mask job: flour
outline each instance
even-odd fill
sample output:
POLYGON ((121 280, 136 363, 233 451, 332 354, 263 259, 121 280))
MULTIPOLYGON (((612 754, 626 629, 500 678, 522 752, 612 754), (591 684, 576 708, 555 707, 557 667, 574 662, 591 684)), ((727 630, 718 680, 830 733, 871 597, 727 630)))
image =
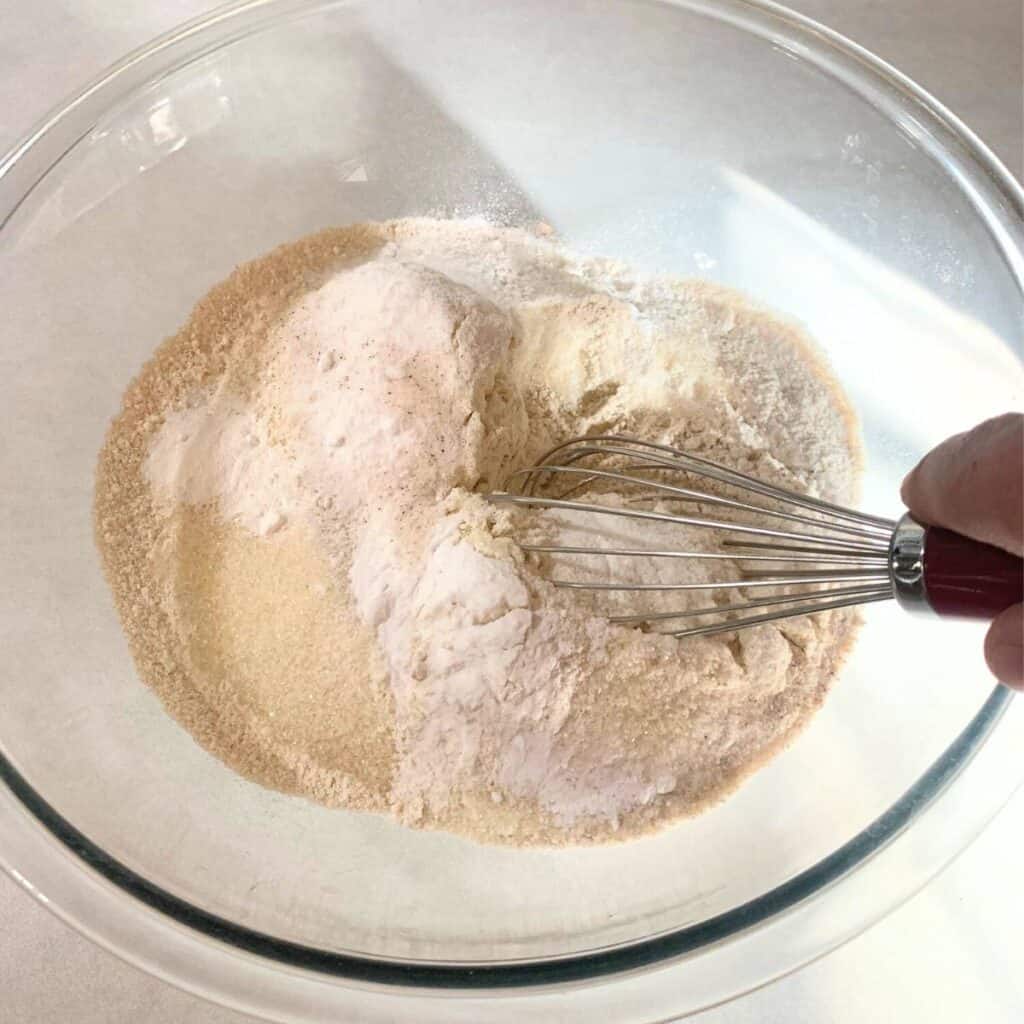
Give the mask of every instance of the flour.
MULTIPOLYGON (((546 576, 656 581, 706 578, 707 565, 655 559, 549 560, 543 569, 526 561, 514 540, 557 537, 610 547, 682 542, 678 529, 616 521, 595 538, 592 522, 568 514, 498 510, 479 497, 549 447, 573 435, 614 430, 674 443, 782 484, 839 501, 852 500, 858 460, 848 410, 804 335, 725 289, 667 278, 640 279, 614 261, 576 259, 548 239, 478 223, 410 220, 325 232, 250 264, 212 295, 130 389, 101 459, 97 490, 97 534, 141 674, 203 743, 257 781, 333 804, 394 813, 404 821, 506 842, 595 841, 647 831, 719 799, 791 737, 820 703, 853 631, 854 615, 840 611, 728 636, 680 641, 609 623, 636 598, 622 593, 583 596, 554 588, 546 576), (279 604, 290 627, 268 641, 272 627, 236 602, 220 628, 211 596, 233 586, 279 604), (317 652, 296 677, 295 653, 314 639, 292 609, 317 609, 317 652), (363 713, 363 760, 352 757, 354 708, 363 713), (319 709, 292 695, 309 689, 332 697, 319 709), (265 654, 258 668, 245 655, 255 636, 265 654)), ((655 611, 681 599, 660 594, 645 606, 655 611)))
POLYGON ((235 398, 214 399, 200 406, 180 410, 169 416, 164 428, 154 440, 145 468, 159 500, 170 505, 184 503, 198 505, 217 500, 221 514, 257 536, 268 536, 284 526, 298 511, 300 502, 297 472, 281 449, 269 443, 264 425, 252 412, 241 406, 235 398))

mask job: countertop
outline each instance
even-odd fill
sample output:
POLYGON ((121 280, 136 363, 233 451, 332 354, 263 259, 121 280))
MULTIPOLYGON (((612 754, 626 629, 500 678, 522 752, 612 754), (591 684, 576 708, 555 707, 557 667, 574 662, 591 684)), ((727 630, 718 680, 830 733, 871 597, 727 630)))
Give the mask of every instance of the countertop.
MULTIPOLYGON (((1017 955, 1024 918, 1024 887, 1020 867, 1024 838, 1024 794, 1019 794, 989 828, 946 872, 899 910, 842 949, 761 990, 692 1018, 700 1024, 910 1022, 999 1024, 1024 1019, 1024 978, 1017 955)), ((848 35, 900 68, 959 114, 1020 177, 1024 160, 1023 4, 1015 0, 794 0, 792 6, 848 35)), ((253 1018, 211 1005, 138 972, 76 934, 0 874, 0 1021, 12 1024, 118 1024, 138 1021, 150 1024, 240 1024, 253 1018)), ((51 106, 130 49, 179 22, 215 6, 201 0, 11 0, 4 8, 0 47, 0 152, 51 106)))

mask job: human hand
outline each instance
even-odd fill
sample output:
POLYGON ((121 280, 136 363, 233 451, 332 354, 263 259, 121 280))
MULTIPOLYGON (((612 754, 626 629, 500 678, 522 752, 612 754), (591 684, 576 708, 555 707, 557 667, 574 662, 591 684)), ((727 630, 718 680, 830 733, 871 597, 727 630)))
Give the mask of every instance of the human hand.
MULTIPOLYGON (((951 437, 927 454, 904 481, 900 493, 911 514, 922 523, 942 527, 1022 556, 1024 552, 1024 414, 1010 413, 988 420, 969 431, 951 437)), ((985 640, 985 656, 992 673, 1002 682, 1017 689, 1024 689, 1024 604, 1017 603, 993 619, 985 640)))

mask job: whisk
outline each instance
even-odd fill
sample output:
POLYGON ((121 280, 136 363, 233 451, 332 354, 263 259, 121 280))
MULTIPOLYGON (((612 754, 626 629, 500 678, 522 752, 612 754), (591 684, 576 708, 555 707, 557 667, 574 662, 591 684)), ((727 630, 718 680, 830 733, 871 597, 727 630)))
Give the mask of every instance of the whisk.
POLYGON ((704 591, 727 602, 695 608, 611 616, 614 621, 641 626, 680 637, 725 633, 787 618, 891 599, 910 610, 928 610, 943 616, 990 618, 1022 599, 1022 560, 1000 549, 918 521, 907 513, 897 520, 870 515, 776 486, 677 448, 627 436, 607 435, 575 438, 550 450, 533 466, 511 475, 504 491, 489 494, 489 501, 696 528, 718 542, 712 551, 666 547, 608 547, 565 544, 520 544, 526 553, 587 557, 689 559, 734 566, 735 577, 705 582, 623 582, 553 579, 555 586, 596 591, 704 591), (663 511, 666 502, 680 502, 687 514, 663 511), (715 481, 725 493, 702 490, 700 481, 715 481), (610 491, 624 497, 627 504, 599 500, 610 491), (556 497, 548 493, 560 480, 565 484, 556 497))

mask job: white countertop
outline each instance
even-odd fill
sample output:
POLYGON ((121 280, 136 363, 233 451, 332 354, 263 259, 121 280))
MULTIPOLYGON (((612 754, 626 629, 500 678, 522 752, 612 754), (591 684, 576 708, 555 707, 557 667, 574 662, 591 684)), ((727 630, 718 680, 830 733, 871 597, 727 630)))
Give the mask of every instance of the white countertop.
MULTIPOLYGON (((767 988, 693 1018, 701 1024, 859 1024, 863 1021, 998 1024, 1024 1019, 1024 977, 1018 955, 1024 918, 1024 878, 1020 869, 1024 838, 1024 794, 1019 794, 991 827, 939 878, 897 912, 842 949, 767 988)), ((792 6, 853 38, 903 70, 964 118, 1019 177, 1024 163, 1024 86, 1021 0, 793 0, 792 6)), ((252 1018, 210 1005, 138 972, 71 931, 0 874, 0 1021, 20 1024, 144 1022, 148 1024, 239 1024, 252 1018)), ((177 23, 215 6, 198 0, 8 0, 0 34, 0 152, 47 109, 127 51, 177 23)))

